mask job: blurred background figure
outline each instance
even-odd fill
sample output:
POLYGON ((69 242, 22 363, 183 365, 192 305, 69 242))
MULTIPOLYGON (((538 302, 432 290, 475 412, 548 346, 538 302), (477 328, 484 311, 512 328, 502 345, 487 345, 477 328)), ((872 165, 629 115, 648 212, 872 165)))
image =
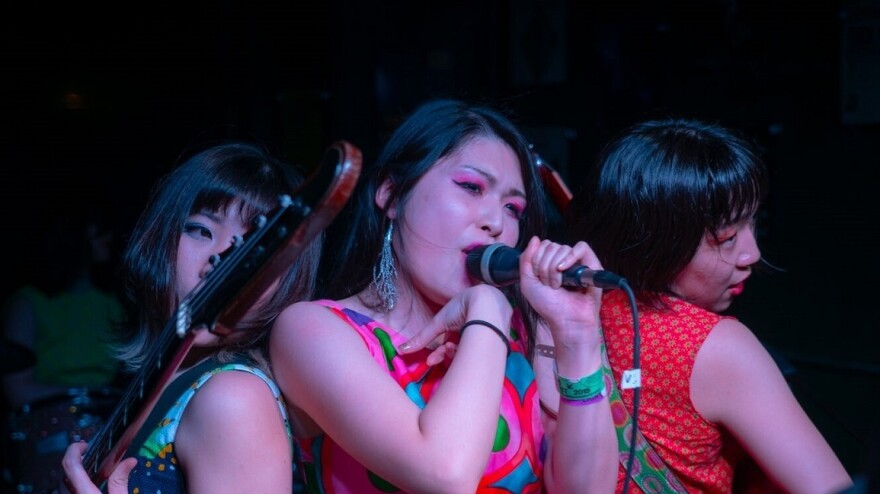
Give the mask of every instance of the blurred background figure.
POLYGON ((74 441, 91 437, 100 427, 118 398, 117 363, 109 351, 114 323, 121 316, 121 307, 115 293, 114 273, 117 256, 116 244, 117 224, 112 220, 113 210, 107 202, 91 196, 87 199, 66 200, 46 221, 34 223, 43 227, 30 236, 33 246, 20 261, 28 263, 30 279, 5 298, 2 309, 2 378, 4 422, 3 486, 11 492, 47 492, 61 478, 60 461, 67 446, 74 441))

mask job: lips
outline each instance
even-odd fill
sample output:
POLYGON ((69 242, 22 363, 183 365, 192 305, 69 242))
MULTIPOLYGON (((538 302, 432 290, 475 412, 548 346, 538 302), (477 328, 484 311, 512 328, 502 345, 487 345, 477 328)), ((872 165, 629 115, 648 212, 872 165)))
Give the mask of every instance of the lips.
POLYGON ((475 243, 468 246, 464 249, 464 253, 467 254, 471 252, 471 251, 480 247, 482 247, 488 244, 477 243, 475 243))
POLYGON ((744 282, 740 282, 730 287, 730 290, 733 295, 740 295, 744 290, 744 282))

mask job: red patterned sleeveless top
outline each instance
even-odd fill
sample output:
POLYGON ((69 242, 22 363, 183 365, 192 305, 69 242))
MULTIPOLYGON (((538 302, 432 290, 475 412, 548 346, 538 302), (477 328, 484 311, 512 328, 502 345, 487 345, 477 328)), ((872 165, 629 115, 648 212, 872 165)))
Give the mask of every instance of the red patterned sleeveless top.
MULTIPOLYGON (((690 378, 698 350, 717 323, 724 317, 671 296, 663 296, 662 301, 668 306, 668 310, 659 310, 638 304, 640 339, 641 390, 638 421, 640 430, 673 472, 690 492, 730 493, 733 485, 733 460, 726 455, 729 450, 724 449, 723 431, 715 424, 704 419, 693 406, 690 397, 690 378)), ((601 318, 609 359, 616 382, 621 382, 621 373, 633 365, 633 317, 628 297, 622 290, 605 292, 601 310, 601 318)), ((632 413, 633 390, 621 390, 621 396, 628 410, 632 413)), ((619 471, 617 493, 622 490, 624 472, 622 464, 619 471)), ((640 489, 630 481, 630 492, 641 493, 640 489)))

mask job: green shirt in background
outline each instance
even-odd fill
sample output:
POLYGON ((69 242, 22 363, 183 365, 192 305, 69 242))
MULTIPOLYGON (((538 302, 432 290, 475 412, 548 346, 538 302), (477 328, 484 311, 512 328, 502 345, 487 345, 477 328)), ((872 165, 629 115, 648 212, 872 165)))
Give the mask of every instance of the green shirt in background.
POLYGON ((119 320, 122 314, 122 309, 118 301, 112 294, 93 288, 63 293, 50 297, 33 287, 24 287, 17 292, 33 304, 37 320, 37 331, 34 351, 36 359, 35 378, 47 384, 74 387, 98 387, 110 384, 114 378, 119 364, 109 348, 113 330, 113 322, 119 320))

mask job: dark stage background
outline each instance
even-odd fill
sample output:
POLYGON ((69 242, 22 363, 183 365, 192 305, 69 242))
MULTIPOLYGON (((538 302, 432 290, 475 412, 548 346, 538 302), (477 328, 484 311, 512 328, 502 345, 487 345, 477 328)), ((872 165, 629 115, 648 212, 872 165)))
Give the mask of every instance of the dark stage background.
POLYGON ((24 3, 0 19, 3 131, 0 135, 0 180, 6 239, 2 296, 28 278, 32 242, 52 212, 84 197, 102 196, 111 203, 121 227, 127 230, 145 201, 150 185, 190 148, 216 138, 260 139, 287 158, 308 168, 318 163, 326 144, 341 137, 359 145, 368 164, 401 114, 429 96, 449 95, 484 101, 510 109, 546 159, 575 187, 604 141, 626 125, 646 117, 671 114, 704 118, 739 129, 762 143, 772 174, 771 194, 760 227, 763 253, 786 272, 755 276, 733 309, 778 356, 802 402, 852 473, 860 472, 878 427, 877 398, 880 387, 880 357, 877 353, 876 293, 877 157, 880 140, 880 2, 747 0, 589 2, 576 0, 455 2, 424 2, 334 0, 329 2, 287 2, 275 7, 229 2, 179 3, 172 8, 132 4, 93 9, 73 4, 24 3))

